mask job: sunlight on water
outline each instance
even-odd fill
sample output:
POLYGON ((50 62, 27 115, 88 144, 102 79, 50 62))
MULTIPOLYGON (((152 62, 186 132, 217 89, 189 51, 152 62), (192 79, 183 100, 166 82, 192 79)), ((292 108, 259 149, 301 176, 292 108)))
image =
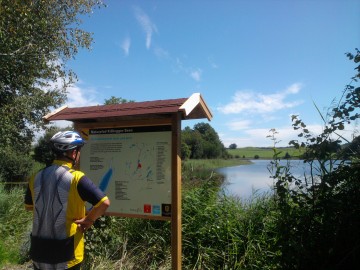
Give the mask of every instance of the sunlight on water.
MULTIPOLYGON (((225 194, 230 195, 238 196, 244 198, 251 196, 254 190, 258 193, 268 192, 272 190, 273 180, 274 179, 270 178, 271 174, 268 169, 268 167, 270 164, 271 160, 252 160, 253 164, 249 165, 244 165, 232 167, 222 168, 217 170, 217 172, 223 174, 225 177, 224 190, 225 194)), ((305 173, 308 174, 308 170, 302 160, 295 160, 290 162, 291 170, 294 176, 299 177, 305 173)), ((284 166, 287 161, 283 161, 284 166)))

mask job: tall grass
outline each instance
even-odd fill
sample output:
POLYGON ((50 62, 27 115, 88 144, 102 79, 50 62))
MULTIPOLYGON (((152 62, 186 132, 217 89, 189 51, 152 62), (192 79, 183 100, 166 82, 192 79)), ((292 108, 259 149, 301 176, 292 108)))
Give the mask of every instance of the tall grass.
POLYGON ((245 201, 239 198, 223 196, 219 196, 219 190, 210 183, 205 183, 203 186, 190 190, 184 195, 183 214, 183 240, 184 266, 188 269, 273 269, 274 266, 271 257, 276 257, 276 253, 272 249, 271 242, 276 242, 276 237, 273 231, 274 227, 274 213, 276 213, 271 197, 264 195, 258 196, 254 194, 249 201, 245 201))
MULTIPOLYGON (((183 269, 275 269, 279 254, 274 247, 277 240, 277 235, 274 230, 277 213, 271 196, 254 194, 247 202, 239 198, 221 195, 220 185, 222 181, 222 176, 217 174, 211 169, 200 162, 201 166, 183 166, 183 180, 186 187, 183 191, 182 212, 183 261, 182 265, 183 269)), ((171 269, 171 228, 169 222, 140 219, 130 219, 111 217, 103 217, 87 235, 87 255, 85 263, 86 269, 171 269)))
MULTIPOLYGON (((206 161, 198 161, 194 163, 184 163, 182 170, 183 181, 182 208, 182 269, 276 269, 279 253, 276 248, 278 234, 275 226, 278 214, 271 196, 254 194, 248 201, 223 195, 220 188, 223 178, 214 171, 214 164, 206 165, 206 161)), ((86 247, 84 269, 90 270, 111 269, 138 270, 149 269, 160 270, 171 269, 171 222, 141 219, 112 217, 106 216, 97 220, 92 228, 86 234, 86 247)), ((1 227, 4 232, 5 238, 0 243, 5 246, 6 250, 13 251, 12 255, 8 255, 1 262, 14 263, 20 263, 26 259, 27 238, 31 216, 23 211, 23 190, 15 189, 9 193, 1 189, 1 227), (25 247, 25 253, 20 253, 21 247, 25 247)))
POLYGON ((20 264, 27 260, 28 260, 27 253, 29 242, 29 232, 31 224, 31 214, 26 212, 23 204, 24 192, 23 188, 19 187, 16 187, 9 190, 6 190, 3 184, 0 184, 0 261, 0 266, 7 264, 20 264))

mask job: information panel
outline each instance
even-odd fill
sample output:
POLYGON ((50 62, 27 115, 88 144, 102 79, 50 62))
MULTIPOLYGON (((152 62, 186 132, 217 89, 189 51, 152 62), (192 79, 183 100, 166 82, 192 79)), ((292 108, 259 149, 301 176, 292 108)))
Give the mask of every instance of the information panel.
POLYGON ((80 130, 82 136, 86 139, 86 143, 81 152, 81 169, 100 189, 104 191, 109 198, 111 202, 108 212, 118 214, 160 217, 171 217, 171 125, 153 126, 129 127, 84 129, 80 130))

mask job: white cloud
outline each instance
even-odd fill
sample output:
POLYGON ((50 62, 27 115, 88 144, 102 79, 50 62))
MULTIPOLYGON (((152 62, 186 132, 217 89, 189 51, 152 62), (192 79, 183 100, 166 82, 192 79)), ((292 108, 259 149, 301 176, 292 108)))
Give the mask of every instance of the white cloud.
POLYGON ((154 48, 154 52, 157 57, 161 59, 170 59, 170 55, 169 52, 158 46, 157 46, 154 48))
POLYGON ((97 93, 95 89, 91 88, 84 88, 78 87, 80 86, 75 84, 67 88, 68 93, 67 97, 68 97, 67 107, 75 107, 92 106, 97 105, 100 103, 96 100, 97 94, 97 93))
MULTIPOLYGON (((74 107, 91 106, 99 104, 98 100, 96 100, 98 96, 98 92, 92 87, 83 87, 84 83, 80 80, 78 82, 67 86, 66 91, 67 97, 67 101, 65 105, 69 107, 74 107)), ((42 89, 45 93, 50 90, 59 89, 63 89, 68 82, 68 81, 64 82, 60 77, 55 81, 49 81, 47 87, 42 89)), ((112 86, 104 86, 108 88, 112 86)))
MULTIPOLYGON (((66 106, 70 107, 71 108, 77 107, 92 106, 99 105, 97 104, 101 103, 96 100, 98 93, 94 88, 85 88, 79 87, 83 84, 80 82, 77 84, 71 85, 71 86, 67 88, 67 101, 66 106)), ((70 121, 60 120, 62 121, 56 121, 50 122, 54 125, 61 128, 72 126, 73 123, 70 121)))
MULTIPOLYGON (((247 129, 242 132, 239 136, 228 136, 224 134, 221 140, 227 148, 231 143, 236 143, 238 147, 246 147, 250 146, 261 147, 269 147, 273 146, 274 142, 269 138, 267 136, 271 135, 270 128, 257 128, 253 129, 247 129)), ((297 132, 292 129, 292 127, 283 127, 275 130, 278 132, 275 137, 278 142, 277 147, 285 146, 289 146, 288 143, 290 140, 297 139, 297 132)))
POLYGON ((243 112, 254 113, 268 113, 272 112, 286 108, 291 108, 297 106, 302 103, 301 101, 287 102, 285 100, 287 96, 291 94, 295 94, 299 92, 301 88, 301 84, 295 83, 283 91, 272 94, 267 94, 257 93, 253 91, 237 91, 234 96, 232 102, 224 106, 218 108, 219 111, 225 114, 235 114, 243 112))
POLYGON ((202 70, 200 69, 196 69, 198 70, 194 70, 190 72, 190 76, 196 81, 197 81, 197 82, 201 80, 202 70))
POLYGON ((233 121, 227 124, 227 126, 228 126, 230 130, 241 130, 248 129, 250 127, 251 123, 251 121, 249 120, 241 120, 237 121, 233 121))
POLYGON ((303 85, 299 83, 295 83, 293 84, 284 91, 285 93, 292 94, 296 94, 301 90, 302 86, 303 85))
MULTIPOLYGON (((190 67, 186 65, 182 62, 181 58, 172 56, 169 51, 166 50, 161 47, 155 45, 153 49, 154 54, 160 59, 169 61, 172 65, 172 68, 175 73, 184 73, 189 76, 194 80, 197 82, 201 82, 203 70, 200 68, 196 68, 190 67)), ((187 59, 186 55, 182 57, 184 58, 187 59)))
POLYGON ((129 37, 126 37, 123 41, 121 45, 122 50, 123 49, 125 56, 128 56, 129 54, 130 47, 131 45, 131 41, 129 37))
MULTIPOLYGON (((267 137, 268 136, 273 134, 270 131, 271 128, 260 128, 246 129, 246 125, 240 134, 236 135, 229 135, 224 133, 218 134, 221 140, 226 147, 233 143, 237 144, 238 147, 246 147, 250 146, 259 147, 270 147, 274 146, 274 141, 267 137)), ((276 147, 286 147, 291 140, 297 140, 300 142, 304 141, 304 138, 297 136, 302 130, 294 130, 291 125, 285 127, 275 128, 277 133, 275 134, 275 138, 277 142, 276 147)), ((313 124, 305 126, 314 136, 318 135, 323 132, 323 126, 319 124, 313 124)), ((352 136, 354 132, 354 127, 347 125, 345 130, 337 133, 339 134, 349 141, 352 141, 352 136)), ((343 143, 347 142, 334 133, 331 137, 333 140, 338 139, 342 140, 343 143)))
POLYGON ((73 123, 72 121, 62 120, 57 120, 59 121, 55 121, 49 122, 54 126, 60 128, 65 128, 72 127, 73 123))
POLYGON ((146 47, 148 50, 151 46, 152 38, 152 36, 154 32, 157 33, 157 28, 155 24, 153 23, 152 22, 149 17, 143 10, 138 7, 135 7, 135 16, 142 28, 145 33, 146 37, 146 47))

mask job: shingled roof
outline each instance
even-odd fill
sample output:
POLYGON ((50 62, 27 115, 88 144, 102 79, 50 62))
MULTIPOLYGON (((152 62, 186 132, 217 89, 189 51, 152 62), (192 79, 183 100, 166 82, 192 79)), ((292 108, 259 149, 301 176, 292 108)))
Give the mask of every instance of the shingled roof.
POLYGON ((199 93, 195 93, 189 98, 184 98, 138 102, 131 102, 122 104, 104 105, 70 108, 66 106, 52 112, 45 116, 43 120, 47 121, 66 120, 76 122, 97 122, 105 119, 132 119, 158 117, 165 116, 179 112, 182 112, 182 120, 191 119, 197 119, 206 118, 211 121, 212 115, 205 102, 199 93))

